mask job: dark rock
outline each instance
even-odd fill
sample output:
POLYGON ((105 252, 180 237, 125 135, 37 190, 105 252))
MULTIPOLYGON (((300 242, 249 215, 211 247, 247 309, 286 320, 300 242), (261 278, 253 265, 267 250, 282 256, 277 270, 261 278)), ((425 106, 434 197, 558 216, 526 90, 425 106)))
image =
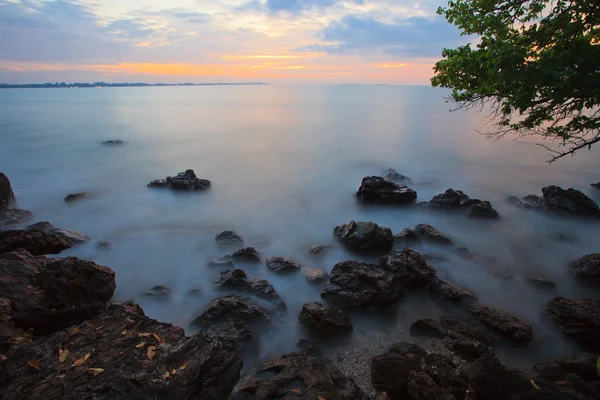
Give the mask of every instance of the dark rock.
POLYGON ((211 181, 204 179, 198 179, 193 170, 189 169, 184 172, 180 172, 174 177, 168 177, 164 180, 160 179, 155 180, 148 184, 149 187, 169 187, 176 190, 205 190, 211 188, 211 181))
POLYGON ((372 222, 358 222, 352 221, 349 223, 338 226, 334 229, 334 233, 339 240, 347 247, 352 250, 357 252, 376 253, 385 253, 390 251, 393 246, 394 238, 391 229, 386 227, 381 227, 377 224, 372 222))
POLYGON ((424 399, 447 400, 456 400, 457 398, 447 389, 437 385, 431 377, 426 372, 411 371, 408 378, 407 389, 409 395, 411 399, 424 399))
POLYGON ((533 335, 531 326, 508 314, 500 311, 484 304, 479 304, 471 307, 469 311, 475 315, 477 315, 483 324, 496 331, 504 337, 518 341, 527 341, 532 340, 533 335))
POLYGON ((598 357, 589 353, 582 353, 578 354, 567 355, 557 360, 557 363, 565 373, 569 373, 576 374, 588 382, 594 381, 600 379, 599 372, 596 365, 598 357))
POLYGON ((410 331, 411 335, 416 336, 422 336, 439 338, 443 338, 447 333, 446 329, 438 322, 432 319, 424 319, 414 322, 410 327, 410 331))
POLYGON ((405 228, 405 229, 401 231, 398 235, 395 236, 395 240, 401 242, 411 243, 415 243, 420 242, 420 238, 419 237, 413 229, 409 228, 405 228))
POLYGON ((272 285, 266 280, 248 278, 244 271, 237 269, 239 270, 228 270, 220 272, 214 279, 214 286, 219 289, 224 290, 233 290, 253 295, 266 300, 276 305, 280 308, 285 309, 287 305, 280 297, 272 285))
POLYGON ((447 189, 444 193, 434 196, 428 203, 428 208, 443 209, 459 209, 463 201, 469 199, 462 191, 458 190, 451 189, 447 189))
POLYGON ((0 227, 7 226, 11 226, 18 225, 25 222, 33 217, 33 215, 30 211, 18 209, 3 209, 5 210, 0 209, 0 227))
MULTIPOLYGON (((460 375, 457 362, 452 357, 437 353, 432 353, 427 355, 423 361, 422 371, 433 379, 428 382, 433 383, 434 387, 433 397, 424 397, 433 399, 446 398, 451 392, 453 399, 464 399, 468 388, 468 384, 460 375), (443 388, 443 391, 438 390, 435 386, 443 388), (436 398, 435 392, 439 393, 436 398)), ((409 394, 411 383, 409 377, 409 394)), ((421 388, 426 392, 427 388, 421 388)))
POLYGON ((387 179, 395 181, 404 182, 410 182, 411 180, 410 178, 399 173, 394 169, 389 168, 391 169, 386 170, 384 178, 387 179))
POLYGON ((490 347, 487 346, 480 342, 476 340, 468 339, 464 339, 448 339, 444 341, 444 346, 449 350, 455 355, 464 360, 468 362, 473 362, 480 358, 486 352, 490 351, 490 347))
POLYGON ((14 192, 13 192, 10 181, 6 175, 0 172, 0 210, 6 209, 10 207, 14 204, 15 200, 14 192))
POLYGON ((474 340, 488 346, 492 345, 492 340, 489 336, 485 334, 481 328, 473 326, 462 321, 448 317, 441 317, 440 320, 441 325, 446 329, 449 337, 453 339, 464 339, 466 338, 474 340))
POLYGON ((10 300, 12 312, 11 317, 16 326, 32 330, 37 334, 47 334, 78 323, 100 313, 115 292, 115 273, 107 267, 72 257, 62 259, 58 258, 35 257, 22 249, 13 252, 0 255, 0 296, 10 300))
POLYGON ((64 199, 64 201, 68 203, 71 202, 82 199, 88 199, 89 197, 89 195, 87 193, 83 192, 77 192, 79 193, 74 193, 67 195, 64 199))
POLYGON ((300 270, 301 265, 295 262, 291 259, 286 257, 269 257, 266 261, 266 266, 271 270, 275 272, 282 273, 295 272, 300 270))
POLYGON ((452 239, 442 233, 429 224, 418 224, 414 229, 415 232, 421 240, 431 242, 440 245, 452 245, 453 243, 452 239))
POLYGON ((363 203, 377 203, 403 205, 413 203, 417 197, 417 192, 404 185, 399 185, 393 182, 386 180, 381 177, 372 176, 363 179, 360 187, 357 193, 359 200, 363 203))
POLYGON ((306 268, 305 271, 305 277, 308 282, 312 284, 317 284, 323 282, 327 280, 329 276, 325 270, 321 269, 314 269, 306 268))
POLYGON ((569 267, 576 277, 586 283, 593 284, 600 286, 600 253, 595 253, 593 254, 585 255, 579 259, 574 261, 569 264, 569 267))
POLYGON ((559 232, 560 233, 556 233, 551 236, 552 239, 558 242, 571 244, 575 244, 580 242, 580 239, 575 235, 571 233, 559 232))
POLYGON ((322 351, 322 343, 318 340, 302 338, 296 343, 297 348, 309 354, 321 359, 325 359, 322 351))
POLYGON ((103 240, 99 241, 96 241, 95 245, 97 248, 106 249, 111 247, 113 245, 108 241, 103 240))
POLYGON ((49 232, 56 228, 50 223, 46 221, 41 221, 30 225, 25 228, 25 230, 48 232, 49 232))
POLYGON ((144 296, 151 297, 159 299, 164 299, 168 298, 171 294, 171 290, 164 286, 160 286, 160 285, 152 288, 142 294, 144 296))
POLYGON ((324 256, 331 251, 334 247, 335 246, 327 245, 315 245, 310 249, 309 254, 312 258, 316 259, 320 258, 324 256))
POLYGON ((533 205, 532 202, 527 202, 520 200, 518 197, 514 196, 510 196, 507 198, 507 202, 512 205, 520 208, 527 209, 537 208, 537 203, 533 201, 536 205, 533 205))
POLYGON ((353 399, 362 400, 366 399, 364 394, 355 384, 351 390, 357 397, 347 398, 350 381, 341 378, 335 371, 334 376, 330 376, 330 371, 321 360, 305 352, 295 352, 285 354, 252 366, 242 377, 234 389, 230 399, 241 400, 245 399, 264 400, 282 399, 315 400, 319 397, 329 400, 349 400, 353 399), (335 384, 340 384, 340 389, 335 384))
POLYGON ((471 218, 484 219, 498 219, 500 214, 494 209, 489 201, 473 200, 468 200, 460 206, 468 210, 466 215, 471 218))
POLYGON ((104 145, 122 145, 125 143, 121 140, 108 140, 103 142, 104 145))
POLYGON ((580 191, 570 188, 565 190, 557 186, 549 186, 542 188, 542 191, 545 203, 545 207, 548 211, 577 216, 591 216, 600 217, 600 210, 597 204, 587 196, 580 191))
POLYGON ((600 191, 600 182, 596 183, 594 183, 590 184, 590 186, 596 189, 599 189, 600 191))
POLYGON ((531 276, 525 276, 525 282, 526 282, 531 285, 538 288, 548 290, 552 290, 552 291, 556 290, 556 284, 548 279, 544 277, 538 276, 533 276, 529 275, 531 276))
POLYGON ((30 399, 112 399, 117 400, 134 399, 194 399, 203 400, 226 399, 239 378, 242 362, 237 356, 234 347, 214 336, 201 333, 187 338, 183 329, 147 318, 140 307, 132 304, 118 304, 109 306, 107 311, 90 321, 83 322, 75 328, 61 331, 37 340, 31 345, 24 347, 1 364, 0 385, 5 400, 30 399), (69 350, 65 363, 58 363, 58 349, 69 350), (76 360, 84 360, 80 366, 72 366, 76 360), (141 339, 138 335, 150 335, 141 339), (32 368, 32 360, 38 361, 32 368), (152 360, 146 354, 153 354, 152 360))
POLYGON ((218 246, 226 248, 235 247, 239 247, 243 246, 244 242, 241 236, 234 231, 227 230, 223 232, 216 235, 215 240, 218 246))
POLYGON ((412 343, 402 342, 392 346, 386 353, 377 356, 372 359, 371 366, 371 378, 374 388, 379 392, 384 392, 388 394, 391 399, 401 399, 406 398, 408 391, 407 387, 411 370, 421 370, 421 362, 426 356, 426 352, 419 346, 412 343))
POLYGON ((61 235, 69 239, 74 243, 83 243, 88 241, 92 239, 91 238, 80 232, 73 230, 61 229, 55 228, 50 231, 51 234, 60 235, 61 235))
POLYGON ((209 266, 222 267, 234 267, 233 257, 229 255, 221 257, 212 260, 209 262, 209 266))
POLYGON ((354 379, 346 376, 342 373, 340 369, 334 366, 328 366, 329 372, 331 380, 339 391, 339 396, 340 400, 369 400, 369 396, 367 396, 359 386, 355 383, 354 379))
POLYGON ((344 311, 337 307, 333 306, 327 307, 318 302, 304 303, 298 318, 301 324, 310 330, 322 333, 339 333, 352 331, 353 328, 350 320, 350 316, 344 311))
POLYGON ((468 289, 459 286, 454 284, 449 283, 438 278, 436 278, 431 281, 429 288, 439 299, 457 302, 464 300, 473 300, 477 299, 476 295, 468 289))
POLYGON ((189 289, 188 294, 196 296, 202 296, 204 293, 204 289, 200 286, 196 286, 189 289))
POLYGON ((382 268, 397 276, 404 287, 413 288, 425 285, 431 281, 434 277, 436 272, 419 253, 409 249, 406 249, 391 256, 385 256, 380 259, 379 264, 382 268))
POLYGON ((258 263, 262 262, 260 255, 254 247, 247 247, 236 251, 232 255, 233 260, 239 262, 254 263, 258 263))
POLYGON ((7 253, 19 249, 24 249, 34 255, 57 254, 69 248, 73 247, 74 243, 70 238, 64 235, 53 232, 46 232, 30 230, 11 230, 7 231, 0 231, 0 253, 7 253))
POLYGON ((600 342, 598 339, 600 336, 600 301, 591 299, 575 300, 570 300, 563 297, 554 297, 547 305, 545 309, 546 313, 561 329, 565 334, 594 350, 600 349, 600 342))
POLYGON ((321 294, 321 298, 328 300, 340 306, 350 308, 372 306, 370 305, 380 306, 393 303, 401 297, 403 291, 399 277, 385 269, 377 265, 365 264, 354 261, 346 261, 337 264, 333 267, 328 284, 321 294))

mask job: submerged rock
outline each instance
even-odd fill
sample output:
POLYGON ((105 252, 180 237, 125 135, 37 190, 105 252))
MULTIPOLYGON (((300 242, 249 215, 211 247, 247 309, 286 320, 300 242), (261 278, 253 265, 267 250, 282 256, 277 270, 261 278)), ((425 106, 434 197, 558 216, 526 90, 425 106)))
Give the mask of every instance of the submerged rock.
POLYGON ((121 145, 125 143, 121 140, 108 140, 106 141, 105 141, 101 144, 108 145, 121 145))
POLYGON ((148 187, 160 188, 169 186, 169 184, 166 179, 158 179, 151 181, 148 185, 148 187))
POLYGON ((15 200, 15 196, 13 191, 11 185, 10 181, 6 175, 0 172, 0 210, 4 210, 10 207, 14 204, 15 200))
POLYGON ((227 248, 232 247, 239 247, 243 246, 244 242, 242 237, 234 231, 230 230, 225 231, 220 233, 216 235, 215 240, 218 246, 227 248))
POLYGON ((600 300, 585 299, 581 300, 572 300, 561 297, 554 297, 547 305, 545 309, 546 314, 557 324, 566 335, 576 340, 594 350, 600 350, 600 342, 598 339, 600 336, 600 300))
POLYGON ((33 215, 30 211, 18 209, 7 209, 1 210, 0 208, 0 227, 13 226, 21 224, 33 217, 33 215))
POLYGON ((509 203, 524 208, 531 209, 535 209, 546 212, 560 215, 580 217, 589 217, 596 218, 600 217, 600 209, 596 203, 582 192, 573 188, 565 189, 558 186, 549 186, 542 188, 543 198, 535 195, 529 195, 520 200, 514 196, 509 197, 509 203))
POLYGON ((266 266, 271 270, 275 272, 282 273, 286 273, 299 271, 301 269, 301 265, 295 262, 291 259, 286 257, 268 257, 266 261, 266 266))
POLYGON ((555 291, 556 289, 556 284, 547 278, 540 276, 535 276, 529 275, 524 277, 526 283, 538 288, 551 291, 555 291))
POLYGON ((434 295, 440 299, 450 301, 457 302, 465 300, 476 300, 477 296, 473 292, 466 288, 453 284, 447 282, 438 278, 436 278, 431 281, 429 287, 431 291, 434 295))
POLYGON ((227 255, 222 257, 216 258, 212 260, 209 262, 209 266, 222 267, 234 267, 233 257, 231 255, 227 255))
POLYGON ((403 185, 399 185, 393 182, 386 180, 381 177, 372 176, 363 179, 360 187, 357 193, 359 200, 364 203, 377 203, 401 205, 413 203, 417 197, 417 192, 403 185))
POLYGON ((452 239, 436 229, 432 226, 428 224, 418 224, 414 229, 414 231, 421 240, 430 242, 435 244, 442 245, 451 245, 454 243, 452 239))
POLYGON ((150 297, 158 299, 164 299, 168 298, 171 294, 171 290, 167 287, 158 285, 154 287, 143 293, 142 294, 143 296, 150 297))
POLYGON ((128 399, 195 399, 202 400, 227 399, 239 377, 242 364, 233 346, 212 335, 199 333, 191 337, 186 337, 183 329, 153 320, 145 316, 140 307, 132 304, 114 304, 93 320, 84 322, 72 329, 63 330, 37 340, 31 345, 22 347, 1 364, 0 384, 6 400, 29 399, 80 399, 89 398, 123 400, 128 399), (62 364, 59 360, 59 351, 64 359, 62 364))
POLYGON ((73 257, 59 258, 36 257, 22 249, 0 255, 0 296, 9 300, 11 305, 11 318, 16 326, 32 330, 37 334, 45 334, 59 330, 93 317, 103 310, 106 304, 111 298, 115 289, 115 273, 107 267, 73 257))
POLYGON ((423 256, 417 252, 409 249, 408 248, 391 256, 385 256, 380 259, 379 264, 382 268, 397 276, 402 285, 408 288, 414 288, 426 285, 434 278, 436 271, 427 262, 423 256))
POLYGON ((112 246, 111 242, 104 240, 99 240, 101 241, 96 241, 95 245, 97 248, 106 249, 110 248, 112 246))
POLYGON ((340 308, 333 306, 324 307, 321 303, 315 302, 314 302, 304 304, 298 318, 301 324, 310 330, 322 333, 339 333, 352 331, 353 328, 348 314, 340 308))
POLYGON ((90 198, 91 197, 87 194, 89 193, 81 192, 77 192, 79 193, 74 193, 67 195, 64 199, 65 202, 69 203, 77 200, 86 199, 90 198))
POLYGON ((532 327, 513 316, 503 312, 484 304, 473 305, 469 310, 470 312, 478 316, 480 321, 485 325, 507 338, 519 341, 530 341, 533 337, 532 327))
POLYGON ((307 281, 308 282, 312 284, 317 284, 323 282, 327 280, 329 276, 327 272, 323 269, 319 269, 305 268, 305 277, 307 281))
POLYGON ((209 180, 197 178, 196 173, 191 169, 189 169, 184 172, 180 172, 174 177, 168 177, 165 179, 158 179, 153 181, 148 184, 149 187, 169 187, 176 190, 205 190, 211 188, 211 183, 209 180))
POLYGON ((309 254, 312 258, 316 259, 321 258, 328 254, 334 247, 335 246, 329 245, 315 245, 310 249, 309 254))
POLYGON ((386 169, 384 178, 387 179, 395 181, 404 182, 410 182, 411 180, 410 178, 399 173, 394 169, 391 168, 387 170, 386 169))
POLYGON ((23 249, 34 255, 57 254, 74 246, 74 242, 70 238, 62 234, 51 231, 47 232, 32 230, 10 230, 8 231, 0 231, 0 253, 7 253, 19 249, 23 249))
POLYGON ((274 288, 269 282, 265 280, 248 278, 244 271, 238 269, 236 270, 228 270, 220 272, 214 279, 214 286, 219 289, 224 290, 233 290, 253 295, 271 302, 280 308, 285 309, 286 305, 274 288))
POLYGON ((569 264, 569 267, 572 272, 577 278, 586 283, 600 286, 600 253, 595 253, 593 254, 585 255, 579 259, 574 261, 569 264))
POLYGON ((596 189, 599 189, 600 191, 600 182, 596 183, 594 183, 590 184, 590 186, 596 189))
POLYGON ((367 264, 359 263, 355 261, 346 261, 337 264, 333 267, 328 284, 321 294, 321 298, 332 302, 342 307, 349 308, 364 307, 373 305, 380 306, 393 303, 401 297, 403 291, 399 277, 378 265, 367 264))
POLYGON ((231 255, 234 261, 250 263, 258 263, 262 262, 261 257, 257 250, 253 247, 247 247, 236 251, 231 255))
POLYGON ((347 247, 352 250, 357 252, 374 253, 385 253, 390 251, 393 246, 394 238, 391 229, 386 227, 381 227, 377 224, 372 222, 359 222, 351 221, 350 223, 337 226, 334 230, 335 236, 347 247))

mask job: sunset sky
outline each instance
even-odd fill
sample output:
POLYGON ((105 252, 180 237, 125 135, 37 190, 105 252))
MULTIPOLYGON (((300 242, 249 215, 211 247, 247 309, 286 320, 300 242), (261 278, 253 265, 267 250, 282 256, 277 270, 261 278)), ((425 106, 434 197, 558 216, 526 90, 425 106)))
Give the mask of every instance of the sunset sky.
POLYGON ((446 4, 445 0, 172 0, 0 0, 0 82, 16 83, 71 82, 216 82, 325 83, 428 84, 434 62, 440 58, 443 47, 455 47, 466 42, 456 29, 434 13, 438 6, 446 4))

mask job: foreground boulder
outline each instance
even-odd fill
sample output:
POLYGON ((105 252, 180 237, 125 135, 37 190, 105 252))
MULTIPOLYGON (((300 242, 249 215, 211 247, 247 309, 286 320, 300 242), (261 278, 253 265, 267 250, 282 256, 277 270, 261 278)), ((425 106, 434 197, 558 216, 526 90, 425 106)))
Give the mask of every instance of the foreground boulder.
POLYGON ((130 399, 226 399, 238 379, 242 363, 232 346, 214 336, 201 333, 186 338, 182 328, 159 322, 146 317, 140 307, 132 304, 114 304, 95 319, 39 339, 15 352, 6 360, 0 364, 0 386, 5 400, 28 399, 81 399, 88 398, 121 400, 130 399))
POLYGON ((426 285, 434 278, 436 271, 429 265, 424 257, 419 253, 409 249, 405 249, 390 256, 385 256, 380 259, 379 264, 382 268, 397 276, 400 280, 401 284, 408 288, 414 288, 426 285))
POLYGON ((323 306, 321 303, 315 302, 305 303, 298 317, 300 323, 307 328, 313 331, 321 333, 335 333, 350 332, 353 328, 350 320, 350 316, 344 311, 337 307, 333 306, 323 306))
POLYGON ((478 317, 481 322, 488 327, 494 330, 504 337, 518 341, 530 341, 533 337, 532 327, 513 316, 503 312, 484 304, 479 304, 471 307, 469 311, 478 317))
POLYGON ((261 400, 284 399, 313 400, 321 399, 334 400, 367 400, 368 398, 352 379, 345 377, 336 369, 330 370, 320 359, 305 352, 292 352, 254 365, 244 374, 234 389, 230 399, 248 399, 261 400))
POLYGON ((189 169, 184 172, 180 172, 174 177, 168 177, 165 179, 158 179, 153 181, 148 184, 149 187, 169 187, 175 190, 205 190, 211 188, 211 183, 209 180, 197 178, 196 173, 191 169, 189 169))
POLYGON ((453 240, 446 235, 436 229, 432 226, 428 224, 418 224, 414 229, 414 231, 421 240, 430 242, 435 244, 442 245, 453 245, 453 240))
POLYGON ((232 260, 239 262, 254 263, 258 263, 262 262, 261 257, 257 250, 253 247, 247 247, 236 251, 232 255, 232 260))
POLYGON ((558 186, 549 186, 542 188, 543 197, 539 197, 535 195, 529 195, 520 200, 513 196, 509 197, 509 203, 523 208, 534 209, 555 214, 567 216, 600 218, 600 209, 596 203, 582 192, 573 188, 565 189, 558 186))
POLYGON ((218 246, 223 248, 238 247, 243 246, 244 242, 242 237, 234 231, 227 230, 216 235, 215 240, 218 246))
POLYGON ((61 259, 57 258, 35 257, 23 250, 0 255, 0 296, 10 300, 11 310, 11 318, 16 326, 32 330, 37 335, 51 333, 95 316, 102 310, 113 295, 115 288, 115 273, 107 267, 73 257, 61 259))
POLYGON ((15 201, 15 197, 10 182, 8 178, 4 173, 0 173, 0 210, 6 209, 13 205, 15 201))
POLYGON ((327 280, 329 276, 327 272, 323 269, 319 269, 305 268, 304 272, 305 274, 305 278, 308 283, 314 284, 318 284, 327 280))
POLYGON ((0 231, 0 253, 7 253, 19 249, 23 249, 34 255, 57 254, 67 249, 71 248, 74 244, 73 240, 64 234, 51 231, 47 232, 36 230, 11 230, 7 231, 0 231))
POLYGON ((331 272, 329 281, 326 287, 321 294, 321 298, 325 299, 345 308, 353 308, 371 306, 381 306, 393 303, 401 297, 403 290, 399 277, 378 265, 366 264, 353 261, 345 261, 335 265, 331 272))
POLYGON ((483 219, 495 219, 499 218, 499 214, 497 212, 492 206, 490 202, 477 199, 471 199, 466 194, 459 190, 450 189, 443 193, 435 196, 428 202, 420 204, 421 206, 432 209, 441 210, 452 210, 462 212, 469 217, 483 219))
POLYGON ((272 272, 286 273, 299 271, 301 269, 301 265, 295 262, 291 259, 286 257, 269 257, 266 261, 266 265, 272 272))
POLYGON ((386 353, 377 356, 372 359, 371 366, 371 378, 374 388, 379 392, 386 392, 393 400, 407 398, 408 392, 407 387, 410 373, 415 370, 417 371, 421 369, 421 361, 426 357, 426 353, 424 349, 417 345, 412 343, 401 342, 392 346, 386 353))
POLYGON ((285 309, 286 305, 274 288, 268 281, 260 279, 254 279, 248 278, 244 271, 239 269, 235 270, 227 270, 223 271, 216 276, 214 280, 214 286, 221 290, 231 290, 249 294, 268 301, 274 304, 280 308, 285 309))
POLYGON ((456 302, 473 300, 477 299, 476 295, 468 289, 445 281, 438 278, 436 278, 431 281, 429 287, 432 293, 439 299, 449 301, 456 302))
POLYGON ((335 236, 348 248, 356 252, 375 253, 385 253, 390 251, 393 247, 394 239, 391 229, 386 227, 381 227, 377 224, 372 222, 359 222, 351 221, 350 223, 337 226, 334 230, 335 236))
POLYGON ((572 262, 569 265, 570 270, 574 273, 577 278, 586 283, 600 286, 600 253, 595 253, 584 256, 579 259, 572 262))
POLYGON ((359 200, 363 203, 377 203, 401 205, 413 203, 417 197, 417 192, 404 185, 400 185, 380 177, 372 176, 363 179, 360 187, 357 193, 359 200))
POLYGON ((581 300, 572 300, 561 297, 554 297, 547 305, 545 309, 546 313, 561 329, 566 335, 578 341, 593 350, 600 350, 600 342, 598 339, 600 336, 600 300, 585 299, 581 300))

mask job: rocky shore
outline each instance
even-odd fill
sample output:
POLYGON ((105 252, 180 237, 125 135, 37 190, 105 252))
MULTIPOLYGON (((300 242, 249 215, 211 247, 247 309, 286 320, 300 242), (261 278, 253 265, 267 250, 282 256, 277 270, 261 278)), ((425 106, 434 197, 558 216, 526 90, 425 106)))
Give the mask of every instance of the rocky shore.
MULTIPOLYGON (((433 400, 583 400, 600 399, 600 300, 554 296, 539 313, 540 318, 553 325, 583 350, 578 353, 534 365, 528 370, 514 370, 502 364, 496 352, 497 343, 521 344, 536 341, 536 327, 505 311, 480 302, 475 292, 442 276, 419 251, 421 242, 433 243, 469 260, 484 259, 431 225, 421 224, 398 232, 370 221, 351 221, 332 228, 332 236, 354 255, 374 258, 372 262, 348 260, 334 264, 330 272, 309 268, 284 255, 265 257, 234 231, 225 231, 215 236, 215 245, 231 254, 208 262, 206 268, 215 268, 214 280, 206 284, 218 294, 191 323, 200 331, 188 337, 182 328, 148 318, 137 304, 112 302, 117 282, 115 272, 106 266, 74 257, 50 257, 90 239, 80 232, 57 228, 45 221, 29 225, 32 213, 14 208, 15 196, 7 177, 0 173, 0 399, 202 399, 231 400, 260 399, 351 400, 388 399, 433 400), (411 293, 424 293, 435 301, 461 307, 464 317, 423 318, 407 327, 413 340, 396 342, 361 366, 369 372, 359 380, 344 374, 335 361, 322 356, 321 344, 354 334, 352 311, 362 310, 383 315, 411 293), (296 320, 306 333, 296 351, 271 356, 243 367, 243 357, 260 354, 260 338, 280 319, 296 320), (292 315, 284 298, 269 281, 252 277, 252 269, 262 266, 283 279, 305 279, 320 290, 320 300, 305 303, 298 315, 292 315)), ((453 213, 459 218, 474 218, 491 224, 502 217, 488 200, 472 199, 460 190, 449 189, 426 202, 416 203, 417 192, 409 188, 410 179, 391 170, 386 177, 365 177, 357 193, 358 202, 453 213)), ((510 204, 556 216, 596 220, 600 215, 598 205, 579 190, 550 186, 542 189, 543 197, 509 198, 510 204)), ((600 286, 600 254, 584 254, 564 267, 575 281, 595 289, 600 286)), ((210 189, 211 183, 190 170, 151 182, 148 186, 194 191, 210 189)), ((327 244, 305 249, 312 259, 318 259, 332 249, 327 244)), ((170 295, 169 287, 155 287, 145 294, 159 299, 170 295)), ((553 283, 542 277, 531 277, 531 282, 546 287, 553 283)))

